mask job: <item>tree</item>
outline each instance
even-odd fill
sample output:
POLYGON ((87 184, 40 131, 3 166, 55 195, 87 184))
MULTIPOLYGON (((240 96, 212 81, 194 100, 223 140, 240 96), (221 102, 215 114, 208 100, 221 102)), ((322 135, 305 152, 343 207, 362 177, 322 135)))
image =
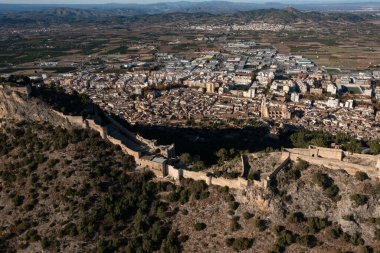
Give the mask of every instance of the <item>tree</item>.
POLYGON ((197 163, 196 161, 192 167, 192 170, 195 171, 201 171, 207 168, 206 167, 206 166, 204 162, 202 161, 197 161, 197 163))
POLYGON ((290 136, 290 139, 292 143, 292 146, 298 148, 304 148, 308 145, 307 144, 305 140, 305 133, 304 131, 300 131, 295 133, 290 136))
POLYGON ((353 153, 360 153, 361 151, 361 146, 362 148, 361 142, 355 139, 352 139, 352 140, 343 146, 349 151, 353 153))
POLYGON ((375 155, 380 154, 380 145, 379 140, 375 140, 377 141, 371 141, 369 144, 369 146, 371 154, 375 155))
POLYGON ((254 215, 252 213, 248 212, 244 212, 243 215, 243 217, 247 220, 253 217, 254 215))
POLYGON ((297 238, 297 243, 299 243, 300 244, 308 247, 311 248, 315 247, 317 244, 317 238, 313 235, 303 235, 305 236, 301 236, 297 238))
POLYGON ((354 194, 350 196, 351 201, 355 203, 356 206, 358 206, 366 204, 368 201, 368 197, 365 195, 358 194, 354 194))
POLYGON ((340 190, 338 186, 334 184, 332 185, 327 188, 326 187, 325 194, 331 199, 335 199, 336 201, 335 197, 338 196, 340 190))
POLYGON ((298 158, 296 163, 295 165, 295 169, 304 170, 309 166, 309 163, 306 161, 299 158, 298 158))
POLYGON ((363 181, 369 179, 368 175, 364 172, 361 171, 357 171, 355 174, 355 178, 360 181, 363 181))
POLYGON ((180 159, 180 163, 186 165, 190 164, 192 162, 192 158, 190 154, 188 153, 183 153, 182 155, 181 153, 180 159))
POLYGON ((317 138, 313 138, 310 142, 310 144, 321 147, 326 147, 328 146, 326 140, 324 138, 320 137, 315 137, 317 138))
POLYGON ((261 232, 266 230, 267 227, 266 222, 266 221, 259 218, 255 219, 255 225, 257 229, 261 232))
POLYGON ((202 223, 195 223, 194 226, 195 230, 198 231, 204 230, 206 228, 206 224, 201 222, 202 223))
POLYGON ((219 163, 223 163, 224 161, 228 160, 229 156, 229 152, 226 150, 228 149, 222 148, 220 149, 216 152, 216 156, 218 157, 218 161, 219 163))
POLYGON ((251 238, 241 237, 239 238, 228 238, 226 239, 226 243, 228 247, 232 247, 235 251, 238 251, 247 250, 252 247, 253 243, 253 239, 251 238))
POLYGON ((375 239, 379 241, 380 241, 380 229, 376 229, 375 232, 375 239))
POLYGON ((328 175, 321 172, 317 172, 313 174, 313 178, 312 178, 314 183, 315 183, 321 187, 325 189, 330 186, 332 185, 332 180, 328 175))

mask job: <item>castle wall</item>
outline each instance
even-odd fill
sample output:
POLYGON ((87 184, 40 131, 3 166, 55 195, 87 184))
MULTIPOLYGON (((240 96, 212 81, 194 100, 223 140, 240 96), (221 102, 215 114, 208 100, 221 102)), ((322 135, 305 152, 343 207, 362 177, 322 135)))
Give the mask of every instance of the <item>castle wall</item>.
POLYGON ((195 180, 200 180, 204 181, 209 185, 215 185, 223 187, 227 186, 227 187, 235 189, 244 189, 248 186, 249 182, 245 179, 240 177, 236 179, 228 179, 221 177, 216 178, 211 176, 208 176, 207 173, 203 172, 196 172, 187 170, 177 169, 172 166, 168 165, 168 174, 174 178, 177 179, 184 177, 182 178, 187 178, 195 180))
POLYGON ((295 161, 299 158, 311 164, 321 166, 327 167, 327 168, 335 170, 345 170, 349 174, 354 176, 357 171, 361 171, 367 173, 370 177, 375 178, 380 178, 380 171, 378 168, 356 164, 351 163, 342 161, 339 161, 335 159, 331 159, 311 157, 309 156, 292 153, 290 153, 290 160, 295 161))
POLYGON ((166 164, 164 163, 159 163, 146 159, 142 158, 135 162, 142 167, 147 167, 152 170, 151 171, 155 173, 157 177, 161 177, 161 178, 166 176, 166 164))
POLYGON ((220 177, 217 178, 213 177, 212 179, 211 177, 211 185, 217 185, 223 187, 228 186, 226 187, 237 189, 245 189, 248 185, 248 180, 244 180, 246 179, 240 177, 236 179, 227 179, 220 177))
POLYGON ((140 157, 140 153, 136 151, 131 149, 122 143, 121 140, 115 138, 111 136, 106 134, 104 128, 101 126, 97 124, 92 120, 91 119, 84 121, 83 120, 82 116, 75 116, 65 115, 59 112, 55 111, 56 113, 67 120, 70 124, 74 126, 86 128, 88 127, 93 130, 99 133, 103 139, 108 139, 112 144, 120 146, 120 147, 123 151, 129 155, 133 156, 137 164, 137 161, 140 157))
POLYGON ((83 119, 83 117, 81 116, 76 116, 64 115, 64 116, 70 123, 72 125, 79 127, 84 127, 85 125, 83 119))
POLYGON ((112 144, 120 146, 123 152, 127 153, 129 155, 134 157, 136 164, 139 164, 140 156, 141 156, 140 152, 136 151, 133 150, 129 148, 120 141, 120 140, 108 135, 105 135, 106 139, 112 143, 112 144))
POLYGON ((355 158, 366 160, 371 160, 369 161, 377 162, 377 161, 379 157, 380 156, 376 156, 367 154, 360 154, 348 152, 344 152, 344 156, 350 158, 350 157, 355 158))
POLYGON ((136 136, 135 134, 131 132, 123 126, 118 122, 108 115, 106 113, 105 116, 118 130, 129 137, 133 138, 132 139, 132 140, 136 140, 136 136))
POLYGON ((329 159, 333 159, 342 160, 343 156, 343 151, 339 149, 326 148, 311 146, 309 148, 311 154, 315 154, 315 150, 317 150, 316 156, 313 157, 320 157, 329 159))
POLYGON ((85 126, 95 131, 99 132, 100 136, 104 139, 107 138, 106 133, 103 127, 97 124, 96 124, 94 120, 89 119, 85 121, 87 125, 85 126))
POLYGON ((292 153, 296 153, 302 155, 314 157, 326 158, 329 159, 342 160, 343 156, 343 151, 339 149, 325 148, 313 146, 309 146, 309 149, 296 148, 288 149, 286 150, 292 153))
POLYGON ((175 179, 175 180, 179 180, 182 176, 183 177, 182 169, 178 169, 171 165, 168 165, 168 175, 175 179))
POLYGON ((267 180, 270 180, 274 178, 284 167, 288 164, 290 160, 289 153, 287 152, 283 152, 281 155, 280 161, 282 161, 278 167, 269 175, 267 180))
MULTIPOLYGON (((295 161, 299 158, 312 164, 326 167, 330 169, 339 170, 343 169, 353 176, 358 171, 366 172, 371 177, 376 178, 380 178, 380 169, 373 166, 366 166, 342 161, 343 155, 347 157, 351 157, 378 162, 379 160, 377 156, 366 155, 362 154, 351 154, 338 149, 333 149, 310 146, 309 149, 290 149, 282 154, 281 159, 281 163, 271 174, 266 180, 252 182, 240 177, 236 179, 215 178, 207 175, 205 172, 195 172, 186 170, 178 169, 165 163, 159 163, 146 158, 141 157, 141 153, 128 147, 120 140, 106 134, 105 129, 101 126, 97 124, 91 119, 83 121, 82 116, 75 116, 65 115, 59 112, 55 111, 55 115, 59 115, 63 119, 70 125, 85 128, 89 128, 100 133, 103 139, 107 139, 113 144, 121 147, 122 151, 134 157, 137 164, 143 167, 149 167, 159 178, 168 175, 175 179, 186 178, 190 178, 194 180, 202 180, 211 185, 217 185, 222 187, 227 186, 236 189, 244 189, 251 185, 258 188, 266 187, 270 179, 276 176, 278 173, 290 160, 295 161)), ((110 117, 107 118, 123 133, 131 137, 135 140, 150 145, 154 144, 154 142, 135 135, 126 129, 110 117)))
POLYGON ((196 172, 187 170, 183 170, 182 173, 183 177, 185 178, 189 178, 195 180, 202 180, 206 182, 208 185, 210 182, 209 177, 203 172, 196 172))
POLYGON ((157 142, 155 139, 154 141, 152 140, 146 139, 141 136, 142 135, 136 134, 136 139, 140 141, 145 144, 152 149, 156 147, 157 143, 157 142))

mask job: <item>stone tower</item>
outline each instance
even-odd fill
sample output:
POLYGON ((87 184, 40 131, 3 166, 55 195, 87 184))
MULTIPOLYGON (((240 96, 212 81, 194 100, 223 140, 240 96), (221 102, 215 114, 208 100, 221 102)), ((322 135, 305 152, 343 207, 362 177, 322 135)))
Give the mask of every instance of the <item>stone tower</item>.
POLYGON ((266 98, 265 96, 262 100, 260 111, 261 113, 261 117, 264 118, 269 118, 269 110, 267 106, 267 103, 266 98))

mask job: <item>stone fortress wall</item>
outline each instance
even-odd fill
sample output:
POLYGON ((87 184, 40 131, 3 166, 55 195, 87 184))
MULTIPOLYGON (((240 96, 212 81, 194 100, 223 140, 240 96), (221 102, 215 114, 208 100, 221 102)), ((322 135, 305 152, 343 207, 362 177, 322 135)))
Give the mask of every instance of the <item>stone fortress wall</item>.
MULTIPOLYGON (((239 189, 244 189, 249 186, 249 181, 242 177, 238 177, 237 179, 228 179, 220 177, 218 178, 213 177, 207 173, 202 171, 198 172, 191 171, 174 167, 165 163, 158 163, 149 159, 149 156, 144 156, 139 152, 132 149, 123 144, 122 141, 108 134, 104 127, 98 124, 92 119, 83 120, 82 116, 70 116, 54 111, 59 115, 64 118, 67 122, 73 126, 92 129, 100 134, 102 138, 106 139, 112 143, 112 144, 120 146, 123 152, 134 157, 136 164, 142 167, 151 169, 157 177, 162 177, 169 176, 175 179, 187 178, 195 180, 203 180, 209 185, 217 185, 222 187, 226 186, 230 188, 239 189)), ((144 139, 142 136, 131 133, 117 122, 108 116, 107 119, 110 119, 111 124, 118 123, 116 125, 119 130, 130 137, 136 137, 138 141, 143 142, 153 149, 156 147, 161 150, 164 146, 158 146, 155 141, 144 139)), ((256 180, 253 185, 257 187, 265 187, 267 183, 262 183, 256 180)), ((173 146, 172 145, 168 147, 170 150, 173 146)), ((171 150, 167 153, 173 152, 171 150)))
POLYGON ((1 92, 5 88, 0 86, 0 95, 4 98, 0 103, 0 108, 3 112, 0 116, 2 118, 22 116, 28 119, 35 120, 50 119, 54 125, 72 126, 91 129, 99 133, 101 137, 120 147, 122 151, 134 158, 138 166, 150 169, 159 177, 164 177, 168 176, 176 180, 183 178, 190 178, 196 180, 202 180, 211 185, 226 186, 230 188, 245 190, 248 187, 267 188, 279 172, 291 161, 304 160, 311 164, 325 167, 331 169, 338 170, 342 169, 353 175, 358 171, 366 172, 371 177, 376 178, 380 178, 380 156, 376 156, 360 154, 354 154, 338 149, 326 148, 311 146, 306 149, 287 149, 283 151, 278 165, 268 177, 259 181, 245 179, 247 175, 247 164, 242 155, 242 175, 236 179, 216 178, 205 172, 197 172, 186 170, 167 164, 167 160, 174 156, 174 145, 166 146, 158 146, 156 141, 148 140, 137 134, 132 133, 115 120, 110 115, 105 115, 114 129, 119 132, 116 137, 110 133, 107 126, 102 126, 93 119, 89 119, 83 120, 82 116, 75 116, 65 115, 59 112, 49 109, 42 109, 38 103, 29 103, 23 99, 21 95, 18 95, 19 91, 14 91, 10 93, 1 92), (162 157, 158 157, 151 152, 147 151, 147 147, 151 150, 158 150, 162 157), (350 162, 359 159, 367 162, 366 164, 350 162), (38 111, 38 114, 32 113, 28 114, 28 110, 38 111), (129 140, 127 142, 123 141, 123 136, 129 140), (34 110, 34 108, 39 108, 39 110, 34 110))
POLYGON ((319 147, 311 146, 307 149, 287 149, 283 153, 288 156, 290 161, 296 161, 299 159, 306 161, 311 164, 325 167, 330 169, 337 170, 344 170, 351 175, 355 175, 355 173, 359 171, 367 173, 370 177, 375 178, 380 178, 380 156, 376 156, 364 154, 358 154, 354 153, 346 152, 340 149, 325 148, 319 147), (371 161, 373 165, 366 165, 345 161, 344 162, 344 158, 354 158, 358 160, 371 161))
MULTIPOLYGON (((313 165, 323 166, 330 169, 337 170, 344 170, 351 175, 355 175, 356 171, 361 171, 366 172, 371 178, 380 178, 380 157, 371 155, 361 154, 354 154, 338 149, 327 148, 312 146, 306 149, 297 148, 291 149, 287 149, 282 152, 280 163, 268 177, 259 181, 254 180, 250 181, 242 177, 234 179, 228 179, 220 177, 216 178, 205 172, 196 172, 178 168, 171 165, 157 163, 141 155, 141 153, 130 148, 125 145, 119 140, 105 133, 104 127, 97 124, 91 119, 83 120, 81 116, 69 116, 58 113, 73 125, 90 128, 100 133, 103 138, 107 139, 112 143, 121 147, 124 152, 134 157, 137 165, 151 169, 158 177, 169 176, 176 180, 183 178, 189 178, 195 180, 203 180, 209 185, 226 186, 233 189, 239 189, 243 190, 250 186, 258 188, 267 188, 270 183, 283 168, 291 161, 296 162, 299 158, 313 165), (378 165, 375 167, 362 165, 343 161, 343 157, 349 157, 366 160, 370 160, 378 165)), ((120 125, 119 127, 123 128, 123 132, 127 131, 131 137, 135 135, 124 128, 120 125)), ((152 146, 155 141, 146 140, 152 146)), ((143 137, 136 135, 140 141, 143 137)), ((241 164, 244 164, 243 159, 241 164)), ((243 171, 245 166, 242 167, 243 171)))
MULTIPOLYGON (((82 116, 75 116, 65 115, 59 112, 55 111, 59 115, 64 118, 67 122, 76 127, 88 128, 98 132, 103 139, 107 139, 109 141, 113 144, 119 146, 123 152, 133 157, 137 165, 150 168, 156 175, 160 177, 164 177, 166 173, 166 161, 160 162, 152 161, 153 157, 149 156, 143 156, 141 152, 133 149, 124 144, 122 140, 118 139, 107 133, 107 128, 98 124, 92 119, 87 119, 83 120, 82 116)), ((119 124, 117 125, 115 124, 118 130, 125 134, 126 134, 130 137, 134 137, 134 134, 130 132, 119 124)), ((118 123, 114 119, 111 123, 111 124, 118 123)))

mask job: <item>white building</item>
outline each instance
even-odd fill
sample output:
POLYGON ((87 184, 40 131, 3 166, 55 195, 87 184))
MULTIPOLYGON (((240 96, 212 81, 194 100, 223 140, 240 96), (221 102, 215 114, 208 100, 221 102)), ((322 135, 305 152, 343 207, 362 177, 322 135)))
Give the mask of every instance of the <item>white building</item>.
POLYGON ((336 95, 337 91, 337 89, 335 85, 333 84, 328 84, 327 87, 327 92, 333 94, 331 95, 336 95))
POLYGON ((298 103, 299 101, 299 94, 295 92, 293 93, 291 93, 291 101, 294 102, 298 103))
POLYGON ((329 98, 329 99, 326 104, 328 107, 335 108, 339 107, 339 99, 329 98))
POLYGON ((351 109, 353 109, 354 101, 352 100, 347 100, 345 103, 344 107, 351 109))

